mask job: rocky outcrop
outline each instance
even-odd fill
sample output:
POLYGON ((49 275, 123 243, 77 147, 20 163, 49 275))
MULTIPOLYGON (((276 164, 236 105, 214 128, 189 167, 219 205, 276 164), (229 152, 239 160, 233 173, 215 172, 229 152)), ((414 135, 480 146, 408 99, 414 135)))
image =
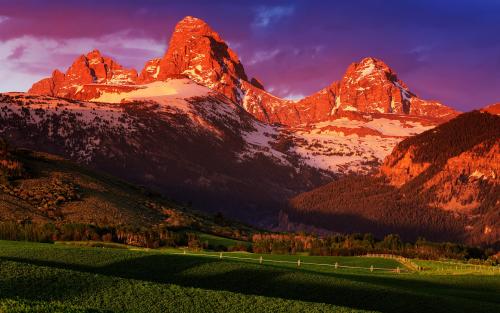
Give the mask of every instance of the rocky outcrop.
POLYGON ((399 187, 413 179, 428 169, 431 164, 430 162, 414 162, 415 154, 415 147, 411 147, 407 150, 401 151, 397 149, 394 150, 392 154, 388 155, 380 169, 380 173, 389 178, 391 184, 399 187))
POLYGON ((482 109, 481 111, 496 115, 500 115, 500 103, 496 103, 488 106, 482 109))
MULTIPOLYGON (((500 186, 500 141, 496 140, 481 143, 455 157, 449 159, 444 166, 442 170, 438 172, 425 182, 424 186, 425 190, 432 191, 435 195, 432 205, 447 210, 469 213, 481 205, 481 202, 485 200, 482 188, 489 186, 500 186)), ((500 210, 500 203, 496 203, 496 204, 500 210)))
POLYGON ((137 74, 136 70, 123 68, 120 64, 108 57, 103 57, 98 50, 93 50, 86 55, 82 55, 75 60, 65 73, 55 70, 50 78, 46 78, 34 84, 28 93, 35 94, 77 99, 82 98, 79 94, 85 85, 93 84, 112 85, 121 85, 134 84, 137 79, 137 74))
POLYGON ((156 80, 158 77, 160 68, 159 66, 162 59, 160 58, 157 58, 150 60, 146 63, 139 76, 138 82, 142 83, 146 82, 150 82, 156 80))

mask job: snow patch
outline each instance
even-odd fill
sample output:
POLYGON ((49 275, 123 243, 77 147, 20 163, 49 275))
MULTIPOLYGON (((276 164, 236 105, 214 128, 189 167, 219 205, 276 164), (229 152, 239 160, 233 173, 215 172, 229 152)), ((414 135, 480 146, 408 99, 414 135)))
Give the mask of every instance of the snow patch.
POLYGON ((105 92, 98 97, 90 100, 90 101, 95 102, 118 103, 129 100, 151 100, 161 103, 168 104, 168 100, 175 99, 186 99, 188 98, 205 96, 210 93, 210 89, 197 84, 188 79, 171 79, 173 80, 161 81, 157 81, 149 84, 141 85, 132 85, 130 86, 136 89, 128 92, 119 92, 115 93, 111 92, 105 92))

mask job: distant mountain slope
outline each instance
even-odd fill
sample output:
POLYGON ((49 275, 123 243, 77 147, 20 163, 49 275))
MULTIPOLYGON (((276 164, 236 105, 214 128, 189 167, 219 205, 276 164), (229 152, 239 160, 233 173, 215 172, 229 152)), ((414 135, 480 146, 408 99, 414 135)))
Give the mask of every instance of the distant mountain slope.
POLYGON ((492 243, 500 240, 500 116, 475 111, 469 113, 465 113, 433 129, 416 136, 403 140, 386 159, 377 177, 349 177, 300 195, 292 199, 288 219, 282 226, 290 226, 294 223, 312 224, 335 231, 372 231, 379 234, 395 231, 409 238, 423 236, 433 239, 461 240, 472 243, 492 243))

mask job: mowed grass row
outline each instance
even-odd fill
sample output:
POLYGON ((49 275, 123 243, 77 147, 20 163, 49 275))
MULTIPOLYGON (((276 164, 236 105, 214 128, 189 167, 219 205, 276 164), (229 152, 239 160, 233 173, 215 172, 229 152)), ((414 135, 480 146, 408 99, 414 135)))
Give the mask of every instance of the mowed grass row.
POLYGON ((423 274, 429 274, 433 275, 437 273, 438 274, 449 275, 462 275, 466 274, 475 275, 496 275, 500 280, 500 266, 482 265, 471 264, 462 262, 454 261, 443 261, 421 260, 412 261, 423 269, 421 272, 423 274))
MULTIPOLYGON (((318 271, 304 267, 292 268, 278 264, 262 264, 206 257, 169 254, 165 251, 134 251, 122 249, 108 249, 32 243, 0 241, 0 311, 11 312, 174 312, 364 312, 368 311, 385 312, 500 312, 500 277, 471 275, 453 276, 408 274, 361 271, 318 271)), ((365 258, 353 258, 363 262, 373 261, 365 258)))

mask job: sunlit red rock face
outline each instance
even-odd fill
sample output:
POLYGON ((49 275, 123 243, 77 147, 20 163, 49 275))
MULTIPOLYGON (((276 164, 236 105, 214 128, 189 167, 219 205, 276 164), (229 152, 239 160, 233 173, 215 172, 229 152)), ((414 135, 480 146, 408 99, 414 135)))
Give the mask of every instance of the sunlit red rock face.
POLYGON ((156 59, 149 60, 145 65, 143 69, 140 74, 138 81, 141 82, 149 82, 154 81, 158 78, 160 67, 159 68, 160 62, 163 60, 160 58, 154 58, 156 59))
POLYGON ((447 119, 457 115, 456 111, 435 101, 426 101, 419 98, 413 93, 409 89, 405 83, 398 78, 396 73, 382 61, 374 58, 365 58, 361 62, 351 64, 347 70, 339 85, 334 110, 350 110, 355 111, 406 114, 426 116, 447 119))
MULTIPOLYGON (((239 92, 240 80, 247 81, 247 76, 241 63, 235 52, 229 48, 227 44, 222 40, 218 33, 212 30, 210 26, 200 19, 188 16, 179 22, 176 26, 165 55, 157 64, 156 71, 152 76, 148 74, 141 76, 141 82, 149 82, 155 80, 164 80, 174 75, 185 74, 197 82, 222 93, 232 100, 237 103, 241 103, 241 95, 239 92)), ((147 72, 147 67, 154 68, 154 60, 147 63, 144 72, 147 72)))
POLYGON ((482 111, 492 113, 490 114, 500 115, 500 103, 495 103, 497 104, 493 104, 486 107, 481 110, 482 111))
POLYGON ((37 94, 78 99, 90 99, 95 96, 91 94, 84 95, 80 94, 84 86, 90 84, 113 85, 121 85, 134 84, 137 79, 137 72, 132 69, 126 69, 110 58, 102 56, 98 50, 94 50, 86 55, 82 55, 74 61, 65 74, 56 69, 50 78, 43 79, 33 85, 28 92, 33 94, 37 94))

